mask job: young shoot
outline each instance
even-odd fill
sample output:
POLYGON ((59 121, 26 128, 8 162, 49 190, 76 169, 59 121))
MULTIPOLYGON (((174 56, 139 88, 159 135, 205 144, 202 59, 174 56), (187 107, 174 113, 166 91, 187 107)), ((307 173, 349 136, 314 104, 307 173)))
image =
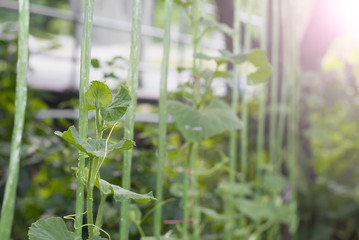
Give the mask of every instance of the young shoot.
MULTIPOLYGON (((75 127, 71 126, 67 131, 63 132, 56 131, 55 134, 71 144, 88 156, 87 173, 84 177, 83 181, 87 191, 87 217, 88 235, 90 240, 100 235, 100 232, 103 220, 103 209, 106 199, 109 195, 113 195, 114 200, 121 202, 125 200, 133 199, 137 201, 146 202, 151 200, 155 200, 151 192, 144 194, 138 194, 125 189, 119 186, 110 183, 100 178, 100 169, 109 153, 118 150, 130 150, 136 143, 128 139, 123 139, 117 142, 110 140, 111 135, 116 125, 126 112, 131 100, 127 86, 121 86, 119 93, 113 96, 110 89, 105 83, 98 81, 93 81, 89 89, 85 94, 85 98, 88 105, 88 109, 96 112, 95 116, 96 128, 96 138, 91 138, 85 139, 81 138, 75 127), (101 198, 97 213, 96 222, 94 222, 93 210, 94 206, 93 202, 94 200, 93 195, 94 187, 98 188, 101 194, 101 198), (103 138, 105 130, 111 128, 106 138, 103 138)), ((73 239, 73 238, 61 238, 57 235, 61 229, 70 236, 72 236, 71 232, 63 230, 63 220, 59 218, 48 218, 50 219, 40 220, 31 226, 29 232, 30 240, 36 240, 41 235, 41 231, 45 231, 56 240, 73 239)))

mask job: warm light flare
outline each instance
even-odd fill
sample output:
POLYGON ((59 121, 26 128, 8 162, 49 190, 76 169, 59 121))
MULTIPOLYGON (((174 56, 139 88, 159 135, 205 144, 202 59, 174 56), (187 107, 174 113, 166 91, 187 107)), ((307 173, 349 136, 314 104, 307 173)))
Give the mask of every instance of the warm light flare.
POLYGON ((334 16, 337 20, 340 26, 343 30, 350 31, 358 31, 359 33, 359 0, 330 0, 329 2, 331 3, 334 16))

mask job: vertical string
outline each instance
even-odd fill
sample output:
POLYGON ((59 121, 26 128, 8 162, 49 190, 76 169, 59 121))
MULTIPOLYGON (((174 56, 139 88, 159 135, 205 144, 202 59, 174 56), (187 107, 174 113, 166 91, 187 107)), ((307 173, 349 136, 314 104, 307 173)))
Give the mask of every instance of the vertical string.
POLYGON ((159 240, 161 235, 162 209, 161 205, 163 200, 163 190, 164 170, 164 166, 166 162, 166 154, 167 146, 166 142, 167 126, 167 81, 169 60, 170 50, 170 46, 172 11, 173 0, 166 0, 165 5, 165 24, 163 44, 163 55, 161 69, 160 91, 159 108, 160 115, 159 120, 159 145, 158 149, 157 172, 157 176, 156 195, 158 202, 155 213, 154 226, 154 231, 156 239, 159 240))
MULTIPOLYGON (((235 205, 234 194, 234 188, 236 180, 237 158, 237 143, 238 131, 230 131, 229 150, 229 170, 230 168, 229 177, 229 185, 230 189, 229 194, 229 203, 226 207, 226 213, 229 217, 229 221, 226 225, 225 232, 225 240, 233 240, 233 233, 235 225, 235 213, 234 209, 235 205)), ((240 21, 240 0, 234 0, 234 10, 233 27, 234 33, 232 37, 233 51, 234 54, 240 54, 240 38, 241 34, 240 21)), ((239 94, 238 90, 239 86, 239 68, 237 64, 233 64, 233 77, 232 98, 231 107, 233 112, 237 115, 239 94)))
POLYGON ((29 0, 19 0, 19 5, 18 9, 19 13, 19 31, 18 50, 17 71, 16 86, 15 109, 15 114, 14 125, 11 142, 11 148, 9 164, 9 169, 1 211, 0 228, 0 239, 7 240, 10 238, 14 215, 16 196, 16 192, 18 181, 20 163, 22 138, 24 126, 27 97, 27 84, 26 84, 28 65, 28 48, 29 26, 30 17, 29 12, 29 0))
MULTIPOLYGON (((91 60, 91 47, 92 33, 93 11, 93 0, 86 0, 84 10, 84 22, 81 45, 80 76, 79 99, 79 133, 82 139, 87 139, 88 123, 88 107, 85 101, 85 94, 89 87, 90 64, 91 60)), ((75 222, 76 229, 75 231, 78 236, 82 236, 82 228, 80 227, 83 223, 84 201, 84 187, 83 180, 84 176, 85 160, 85 153, 80 151, 79 159, 78 168, 79 166, 77 181, 76 199, 75 222)))
MULTIPOLYGON (((126 113, 125 123, 124 128, 124 135, 126 139, 133 140, 134 136, 134 127, 135 113, 137 102, 138 74, 140 47, 141 21, 141 8, 142 0, 133 0, 132 30, 131 43, 130 60, 128 76, 127 80, 127 84, 129 88, 129 92, 131 97, 131 102, 126 113)), ((123 200, 121 208, 120 231, 120 236, 121 240, 125 240, 129 239, 129 208, 130 200, 123 200)), ((133 149, 124 152, 122 184, 125 189, 130 190, 132 157, 133 149)))
POLYGON ((276 157, 277 133, 277 122, 278 100, 278 81, 279 73, 278 75, 279 61, 279 18, 280 18, 278 10, 279 0, 272 0, 272 44, 271 48, 272 56, 272 64, 273 70, 272 74, 270 90, 271 90, 270 97, 270 130, 269 134, 270 142, 270 161, 276 171, 278 171, 278 162, 276 157))
MULTIPOLYGON (((242 100, 242 110, 241 117, 242 121, 241 138, 241 179, 244 184, 247 180, 248 168, 248 117, 249 113, 247 97, 247 79, 244 75, 242 79, 243 79, 242 97, 241 102, 242 100)), ((247 15, 248 16, 247 20, 248 20, 245 26, 244 41, 244 52, 247 53, 251 50, 251 33, 250 31, 251 25, 249 21, 252 13, 253 1, 248 1, 246 9, 247 15)))
MULTIPOLYGON (((262 165, 264 161, 264 144, 265 128, 266 110, 267 88, 268 85, 267 82, 260 86, 259 105, 259 113, 257 139, 257 160, 256 167, 257 171, 256 176, 256 180, 259 186, 261 184, 262 174, 261 169, 262 171, 262 165)), ((268 27, 268 21, 267 23, 268 15, 268 0, 262 0, 262 7, 263 24, 261 34, 260 42, 260 46, 264 51, 268 51, 267 43, 268 27)))

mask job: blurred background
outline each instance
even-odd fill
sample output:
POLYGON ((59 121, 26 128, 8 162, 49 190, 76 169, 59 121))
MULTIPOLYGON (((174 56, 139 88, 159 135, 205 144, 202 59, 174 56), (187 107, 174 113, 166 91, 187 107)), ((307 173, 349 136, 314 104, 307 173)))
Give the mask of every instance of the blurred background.
MULTIPOLYGON (((297 109, 299 118, 297 155, 298 177, 296 187, 297 194, 296 225, 296 234, 282 239, 315 240, 359 240, 359 31, 359 0, 303 0, 291 1, 290 10, 282 9, 277 14, 291 14, 291 35, 289 41, 294 43, 292 50, 297 56, 295 75, 298 82, 295 89, 287 88, 288 94, 299 93, 297 109)), ((27 239, 27 227, 40 217, 70 215, 74 210, 75 170, 78 153, 52 133, 56 130, 65 130, 70 124, 75 124, 78 116, 77 104, 79 81, 79 63, 83 16, 83 0, 31 0, 30 50, 28 83, 29 91, 15 220, 12 235, 14 240, 27 239)), ((142 29, 138 102, 135 130, 136 149, 134 155, 132 178, 132 187, 143 193, 155 189, 155 165, 158 134, 157 121, 164 16, 164 2, 160 0, 143 0, 142 29)), ((130 45, 132 0, 95 0, 91 79, 106 81, 113 90, 126 80, 130 45)), ((13 124, 17 51, 17 1, 0 0, 0 197, 3 195, 10 149, 11 133, 13 124)), ((175 98, 191 76, 189 69, 192 63, 192 36, 187 14, 181 5, 175 4, 173 12, 170 63, 168 86, 170 97, 175 98)), ((179 205, 181 197, 178 193, 181 163, 181 137, 173 125, 169 125, 168 141, 169 159, 166 166, 165 199, 169 200, 164 206, 164 219, 180 219, 183 213, 179 205)), ((205 232, 209 235, 208 239, 221 239, 210 236, 224 229, 221 220, 221 193, 218 183, 226 184, 225 170, 200 178, 200 188, 203 192, 203 205, 209 209, 216 209, 216 215, 207 212, 205 232)), ((268 15, 261 12, 262 0, 253 0, 253 7, 250 13, 244 6, 241 20, 242 27, 250 26, 252 48, 259 47, 261 33, 266 32, 268 40, 266 48, 270 62, 273 54, 271 48, 273 14, 271 10, 272 0, 268 4, 268 15)), ((208 0, 203 10, 211 18, 232 27, 233 20, 233 0, 208 0)), ((249 158, 255 158, 259 92, 257 87, 249 87, 249 158)), ((203 142, 203 157, 210 168, 222 161, 220 153, 227 151, 228 135, 222 135, 203 142)), ((206 52, 211 53, 218 50, 232 50, 231 40, 219 31, 213 30, 206 34, 202 44, 206 52)), ((119 208, 114 202, 108 201, 105 208, 105 224, 116 240, 117 219, 119 208)), ((110 182, 121 184, 121 156, 116 156, 115 160, 105 165, 103 172, 110 182)), ((228 79, 217 78, 211 86, 215 95, 229 100, 228 79)), ((153 208, 153 203, 137 205, 143 214, 142 225, 145 232, 152 232, 152 215, 144 215, 153 208)), ((134 223, 131 230, 133 239, 141 239, 134 223)), ((279 53, 279 69, 285 62, 279 53)), ((279 52, 284 44, 288 39, 281 38, 279 52)), ((280 31, 283 37, 287 28, 280 27, 280 31)), ((279 80, 279 88, 284 80, 284 74, 279 80)), ((173 226, 168 225, 165 230, 171 230, 173 226)), ((116 134, 122 136, 121 129, 116 134)), ((243 6, 249 2, 243 0, 243 6)))

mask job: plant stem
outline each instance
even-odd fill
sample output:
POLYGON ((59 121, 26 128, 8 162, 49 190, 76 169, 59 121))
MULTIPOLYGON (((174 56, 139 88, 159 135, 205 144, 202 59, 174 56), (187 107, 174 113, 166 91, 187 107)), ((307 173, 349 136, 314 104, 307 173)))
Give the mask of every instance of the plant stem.
MULTIPOLYGON (((199 199, 197 177, 192 173, 197 171, 197 158, 199 146, 199 142, 192 144, 190 156, 189 170, 190 180, 192 184, 193 192, 198 193, 195 195, 191 194, 193 197, 193 227, 194 231, 193 240, 200 240, 200 228, 201 214, 199 206, 199 199)), ((202 61, 197 62, 194 56, 201 51, 201 44, 200 46, 201 39, 199 39, 199 35, 203 30, 200 25, 200 21, 204 14, 202 10, 205 6, 206 0, 195 0, 193 8, 193 18, 194 28, 193 37, 195 40, 193 43, 193 65, 192 72, 193 76, 197 76, 197 68, 201 68, 202 61)), ((195 77, 195 83, 198 85, 194 91, 194 95, 195 103, 193 107, 197 109, 201 108, 200 87, 200 79, 195 77)), ((205 94, 207 94, 207 90, 211 88, 213 78, 208 81, 208 89, 206 89, 205 94)), ((205 99, 205 96, 202 96, 202 99, 205 99)), ((185 219, 191 218, 189 216, 185 219)))
MULTIPOLYGON (((249 111, 248 107, 248 103, 246 95, 247 89, 246 91, 247 85, 247 77, 245 77, 244 80, 242 94, 242 112, 241 116, 242 120, 241 139, 241 173, 242 177, 241 179, 243 183, 245 183, 247 179, 248 161, 247 157, 248 153, 248 111, 249 111)), ((245 26, 245 33, 244 52, 249 52, 251 48, 251 40, 250 25, 248 22, 245 26)), ((249 1, 248 4, 246 11, 249 17, 250 15, 251 17, 251 13, 253 5, 253 1, 249 1)))
POLYGON ((100 139, 102 136, 102 129, 101 129, 102 127, 100 121, 99 111, 101 111, 97 108, 96 107, 96 112, 95 119, 96 123, 97 139, 100 139))
MULTIPOLYGON (((269 131, 270 145, 269 158, 274 170, 272 174, 281 174, 280 163, 277 155, 278 137, 277 127, 278 115, 278 93, 279 71, 279 52, 280 30, 279 0, 272 0, 272 44, 271 48, 272 56, 272 65, 273 67, 271 83, 270 104, 270 127, 269 131)), ((277 239, 279 231, 279 225, 275 225, 268 231, 268 240, 277 239)), ((277 196, 271 196, 274 198, 277 196)))
POLYGON ((163 42, 163 55, 161 69, 160 91, 159 108, 160 115, 159 122, 159 144, 158 148, 159 153, 157 163, 157 174, 156 195, 158 202, 155 212, 154 227, 154 231, 155 237, 159 240, 161 235, 162 209, 163 191, 164 168, 166 161, 166 153, 167 147, 166 143, 167 127, 167 81, 169 60, 170 48, 171 26, 172 14, 172 10, 173 0, 166 0, 165 5, 165 30, 163 42))
POLYGON ((270 161, 276 171, 279 169, 278 162, 276 158, 277 130, 277 106, 278 98, 277 94, 278 90, 278 78, 279 56, 279 21, 278 6, 279 0, 273 0, 272 3, 272 51, 271 49, 272 55, 272 62, 273 70, 271 82, 271 89, 270 112, 270 131, 269 135, 270 141, 270 161))
POLYGON ((145 237, 145 234, 141 226, 141 224, 136 222, 136 225, 142 239, 143 238, 145 237))
MULTIPOLYGON (((225 230, 225 239, 229 240, 233 239, 233 235, 235 218, 234 204, 235 206, 234 197, 234 186, 236 181, 237 155, 237 141, 238 131, 230 131, 229 152, 229 170, 230 168, 229 177, 229 185, 230 189, 229 194, 229 203, 226 208, 226 212, 230 219, 225 230)), ((240 22, 240 0, 234 0, 234 17, 233 26, 234 30, 233 41, 233 54, 240 54, 240 37, 241 33, 240 22)), ((239 95, 238 91, 239 83, 239 66, 236 64, 234 64, 233 69, 233 79, 232 98, 231 107, 234 113, 237 115, 238 103, 239 95)))
MULTIPOLYGON (((296 80, 296 77, 298 69, 296 67, 298 63, 296 57, 298 54, 294 50, 297 45, 296 41, 292 39, 290 44, 290 48, 292 52, 289 60, 291 64, 291 69, 295 74, 292 75, 290 79, 291 89, 295 90, 293 95, 291 95, 290 102, 290 113, 288 119, 289 130, 288 131, 288 144, 289 152, 288 156, 289 172, 291 182, 293 185, 296 181, 298 173, 297 174, 296 157, 296 152, 297 138, 299 111, 295 111, 298 109, 298 104, 300 89, 300 87, 296 80)), ((295 22, 294 22, 293 18, 290 18, 290 25, 289 29, 291 29, 291 33, 295 32, 293 26, 295 26, 295 22)), ((291 10, 291 6, 287 9, 291 10)))
POLYGON ((103 213, 104 205, 106 201, 107 196, 102 193, 101 194, 101 198, 100 203, 98 209, 96 220, 96 226, 101 227, 103 223, 103 213))
MULTIPOLYGON (((134 135, 134 125, 135 111, 137 103, 138 72, 139 58, 140 49, 141 17, 141 0, 134 0, 133 3, 132 35, 131 40, 131 47, 130 60, 129 71, 128 75, 127 84, 129 88, 130 95, 132 99, 127 111, 126 116, 124 128, 125 134, 125 138, 133 140, 134 135)), ((129 237, 129 200, 123 200, 121 208, 120 233, 120 240, 127 240, 129 237)), ((124 152, 123 173, 122 180, 124 188, 130 190, 131 175, 132 153, 132 149, 124 152)))
MULTIPOLYGON (((243 75, 244 83, 243 81, 242 100, 242 110, 241 117, 242 121, 241 138, 241 179, 243 185, 247 182, 248 168, 248 126, 249 108, 247 98, 247 76, 243 75)), ((251 34, 250 30, 251 26, 248 21, 245 26, 244 38, 244 52, 248 53, 251 49, 251 34)), ((246 8, 247 16, 251 17, 253 8, 253 1, 248 1, 246 8)), ((243 229, 247 226, 247 222, 245 216, 242 215, 240 219, 240 224, 243 229)), ((241 196, 242 198, 245 196, 241 196)))
MULTIPOLYGON (((260 86, 259 105, 259 111, 257 131, 257 149, 256 170, 255 182, 257 183, 256 199, 261 199, 261 194, 260 189, 262 185, 262 166, 264 162, 264 147, 265 127, 266 111, 266 107, 267 91, 268 83, 266 82, 260 86)), ((267 52, 268 51, 267 42, 267 38, 268 30, 267 32, 268 25, 267 21, 268 17, 268 0, 263 0, 262 16, 264 20, 264 24, 262 28, 261 35, 260 44, 262 49, 267 52)), ((257 231, 258 235, 258 240, 262 239, 261 235, 263 231, 257 231)), ((260 226, 257 227, 260 228, 260 226)))
MULTIPOLYGON (((88 108, 87 104, 85 100, 85 94, 89 87, 90 62, 91 60, 91 42, 92 30, 93 8, 93 0, 85 0, 84 24, 82 37, 81 50, 81 59, 80 76, 79 99, 79 134, 83 139, 87 139, 88 123, 88 108)), ((82 237, 82 230, 84 206, 84 189, 85 187, 83 181, 84 176, 85 160, 85 152, 80 152, 79 158, 76 196, 75 227, 75 231, 78 236, 82 237)))
MULTIPOLYGON (((294 93, 290 99, 290 113, 288 117, 288 160, 289 176, 291 184, 292 202, 291 200, 292 209, 297 210, 297 197, 296 184, 298 177, 297 155, 298 139, 297 133, 298 131, 299 111, 295 111, 298 107, 299 96, 301 91, 300 87, 296 79, 297 73, 298 59, 297 60, 298 53, 295 51, 297 44, 295 37, 290 39, 289 49, 291 50, 290 59, 289 58, 291 72, 294 72, 290 79, 290 83, 291 89, 294 89, 294 93)), ((290 17, 288 29, 289 27, 292 37, 295 30, 296 24, 294 18, 290 17)), ((293 2, 289 0, 288 14, 292 17, 293 2)), ((290 230, 292 233, 296 231, 297 225, 291 224, 293 226, 290 230)), ((294 220, 298 223, 298 219, 294 220)), ((293 234, 294 238, 295 240, 295 234, 293 234)))
POLYGON ((279 164, 282 165, 283 161, 283 150, 285 146, 283 145, 285 126, 288 126, 287 122, 289 114, 288 97, 289 81, 292 73, 289 68, 291 68, 289 43, 291 36, 288 34, 290 30, 288 25, 289 21, 288 8, 287 1, 283 1, 280 6, 281 8, 281 23, 283 31, 282 37, 283 37, 282 51, 283 53, 282 76, 282 80, 279 105, 280 107, 279 115, 278 136, 277 156, 279 159, 279 164))
MULTIPOLYGON (((193 5, 193 9, 191 18, 191 22, 193 26, 193 51, 192 66, 193 88, 193 101, 192 101, 194 110, 200 108, 201 101, 202 100, 198 99, 200 86, 200 80, 197 74, 197 62, 196 55, 198 51, 198 47, 200 40, 198 37, 199 33, 199 23, 201 15, 199 10, 200 2, 202 0, 194 0, 193 5)), ((182 239, 190 239, 191 237, 188 231, 188 229, 190 218, 190 208, 189 204, 190 200, 189 192, 190 184, 190 179, 192 168, 192 154, 194 143, 189 141, 187 156, 185 166, 183 197, 183 216, 182 235, 182 239)))
MULTIPOLYGON (((267 82, 261 86, 259 100, 259 114, 257 138, 257 152, 256 175, 256 181, 259 187, 262 179, 262 174, 261 172, 262 168, 262 164, 264 161, 264 142, 265 128, 266 110, 267 86, 267 82)), ((267 29, 268 7, 268 0, 263 0, 263 14, 264 24, 261 36, 261 48, 267 52, 268 48, 267 47, 267 29)))
POLYGON ((193 240, 201 240, 200 235, 201 231, 200 227, 201 219, 201 214, 199 202, 199 196, 200 196, 199 192, 198 181, 196 173, 198 168, 197 163, 197 158, 199 150, 200 145, 197 141, 195 144, 194 142, 193 149, 191 155, 191 168, 194 170, 190 172, 193 189, 193 194, 192 192, 193 200, 193 223, 194 233, 193 240))
POLYGON ((94 235, 93 216, 93 187, 94 189, 93 180, 93 174, 96 172, 94 171, 95 159, 90 157, 89 170, 87 185, 87 218, 88 230, 89 238, 93 237, 94 235))
POLYGON ((199 88, 200 80, 197 75, 197 60, 195 56, 198 52, 198 47, 200 40, 198 37, 200 32, 199 25, 200 17, 201 17, 199 9, 199 4, 200 0, 194 0, 192 4, 193 4, 193 9, 191 21, 192 21, 193 29, 193 50, 192 75, 194 79, 193 86, 193 107, 197 110, 198 106, 200 100, 198 99, 199 93, 199 88))
POLYGON ((18 50, 17 70, 16 87, 15 112, 14 126, 13 130, 11 144, 11 148, 8 179, 6 183, 4 196, 2 206, 0 224, 0 239, 4 240, 8 240, 10 237, 14 215, 14 209, 16 198, 16 192, 18 181, 21 150, 21 145, 24 126, 26 104, 27 100, 27 89, 26 80, 28 65, 28 46, 29 24, 29 0, 19 1, 19 8, 18 6, 20 27, 19 31, 18 50))
POLYGON ((182 229, 182 239, 190 239, 189 237, 188 228, 190 216, 189 201, 190 201, 189 197, 190 179, 191 163, 191 159, 193 147, 193 142, 189 142, 188 151, 185 166, 184 182, 183 203, 183 221, 184 221, 182 229))

